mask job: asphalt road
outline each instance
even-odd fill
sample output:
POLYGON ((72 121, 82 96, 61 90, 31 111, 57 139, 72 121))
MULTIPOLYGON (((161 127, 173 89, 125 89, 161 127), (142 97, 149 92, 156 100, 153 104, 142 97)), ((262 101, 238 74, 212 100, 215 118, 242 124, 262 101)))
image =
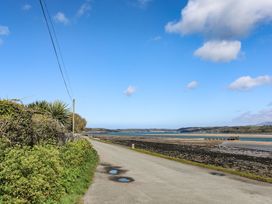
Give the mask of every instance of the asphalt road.
POLYGON ((136 203, 161 204, 226 204, 272 204, 272 185, 243 178, 236 176, 226 174, 222 175, 212 175, 213 171, 160 158, 136 152, 120 146, 102 143, 95 141, 91 142, 100 155, 100 164, 97 169, 93 183, 84 197, 84 204, 132 204, 136 203), (117 177, 109 175, 108 172, 112 166, 116 166, 120 171, 120 176, 132 177, 135 181, 128 183, 121 183, 116 181, 117 177))

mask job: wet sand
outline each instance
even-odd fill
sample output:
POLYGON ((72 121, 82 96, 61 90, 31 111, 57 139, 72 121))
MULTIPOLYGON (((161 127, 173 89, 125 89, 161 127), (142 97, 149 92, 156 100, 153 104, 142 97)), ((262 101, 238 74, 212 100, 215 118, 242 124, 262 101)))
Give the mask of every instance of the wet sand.
MULTIPOLYGON (((191 133, 179 133, 175 134, 160 134, 160 136, 198 136, 215 137, 229 137, 233 136, 234 137, 238 136, 242 138, 259 138, 257 137, 264 138, 272 138, 272 134, 241 134, 223 133, 191 133)), ((144 136, 154 136, 157 134, 147 134, 144 136)))

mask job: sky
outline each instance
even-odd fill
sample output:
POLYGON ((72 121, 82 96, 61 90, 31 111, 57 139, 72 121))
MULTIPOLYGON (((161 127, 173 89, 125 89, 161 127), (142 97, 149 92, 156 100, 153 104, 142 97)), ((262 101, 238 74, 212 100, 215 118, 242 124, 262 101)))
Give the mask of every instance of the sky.
MULTIPOLYGON (((256 124, 272 120, 272 0, 264 0, 155 0, 45 0, 55 27, 68 75, 67 79, 71 85, 71 92, 76 101, 76 111, 88 120, 88 127, 121 128, 176 128, 192 126, 208 126, 256 124)), ((21 99, 25 104, 38 100, 62 100, 71 106, 71 102, 66 92, 57 64, 38 0, 0 0, 0 65, 1 69, 0 98, 21 99)))

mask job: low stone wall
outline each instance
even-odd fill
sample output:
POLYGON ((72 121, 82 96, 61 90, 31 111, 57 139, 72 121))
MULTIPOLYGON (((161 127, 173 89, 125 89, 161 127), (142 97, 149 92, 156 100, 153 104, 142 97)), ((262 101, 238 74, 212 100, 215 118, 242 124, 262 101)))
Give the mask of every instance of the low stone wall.
POLYGON ((244 172, 253 173, 257 175, 264 176, 272 178, 272 158, 266 158, 258 157, 243 155, 227 153, 217 152, 211 151, 211 149, 207 147, 191 145, 173 144, 169 144, 153 142, 142 141, 132 140, 109 140, 114 143, 131 147, 132 144, 135 144, 135 147, 138 148, 158 153, 177 158, 213 165, 219 166, 232 169, 239 170, 244 172))

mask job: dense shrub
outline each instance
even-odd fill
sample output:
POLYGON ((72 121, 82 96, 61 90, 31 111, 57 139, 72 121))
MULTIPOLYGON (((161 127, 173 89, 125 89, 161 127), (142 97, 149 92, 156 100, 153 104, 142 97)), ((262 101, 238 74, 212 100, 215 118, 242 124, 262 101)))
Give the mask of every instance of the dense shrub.
POLYGON ((0 100, 0 113, 1 117, 3 115, 8 115, 15 116, 13 115, 17 116, 17 115, 22 113, 24 110, 24 106, 18 103, 16 102, 18 101, 8 100, 0 100))
POLYGON ((88 141, 84 140, 80 140, 76 142, 69 142, 64 146, 61 149, 61 158, 63 162, 64 169, 63 180, 63 184, 65 187, 67 193, 74 193, 75 188, 73 188, 74 183, 78 178, 82 176, 82 173, 88 169, 90 164, 91 165, 92 165, 96 163, 98 157, 96 152, 92 147, 91 149, 90 144, 88 141))
MULTIPOLYGON (((5 138, 1 138, 0 136, 0 167, 3 160, 4 160, 7 149, 10 147, 10 142, 5 138)), ((1 186, 1 182, 0 184, 1 186)))
MULTIPOLYGON (((25 145, 32 146, 36 144, 44 143, 55 144, 65 141, 65 132, 67 131, 64 125, 63 125, 56 119, 46 112, 41 111, 43 108, 37 109, 32 108, 34 107, 27 107, 21 104, 12 101, 4 100, 0 100, 0 137, 8 139, 13 145, 25 145)), ((43 102, 38 107, 46 106, 43 102)))
POLYGON ((28 110, 22 105, 12 101, 4 100, 0 100, 0 137, 4 137, 8 139, 11 143, 21 145, 25 144, 29 145, 33 145, 34 143, 33 139, 32 118, 32 112, 28 110))
POLYGON ((63 142, 65 139, 65 133, 66 131, 64 127, 59 124, 56 120, 47 115, 35 114, 34 114, 32 118, 32 122, 33 122, 32 126, 33 130, 33 134, 35 139, 35 144, 46 143, 54 144, 58 144, 61 140, 63 142))
POLYGON ((89 142, 85 140, 77 140, 79 141, 69 142, 63 146, 47 145, 41 145, 32 147, 18 147, 6 148, 3 152, 5 154, 0 166, 0 202, 7 203, 22 204, 31 203, 35 204, 52 203, 61 203, 63 199, 68 203, 75 203, 75 201, 78 197, 78 194, 82 194, 89 184, 91 174, 96 166, 97 160, 98 158, 96 152, 91 146, 89 142))
POLYGON ((79 140, 68 142, 66 133, 69 120, 69 112, 64 103, 60 102, 49 103, 43 102, 25 106, 14 101, 0 100, 0 203, 9 204, 41 204, 74 203, 79 195, 83 194, 88 186, 96 165, 98 158, 96 152, 87 140, 79 140))
POLYGON ((22 147, 14 147, 9 149, 6 153, 5 158, 0 167, 0 193, 2 196, 3 203, 45 203, 50 201, 59 200, 64 191, 64 190, 61 184, 61 175, 63 171, 59 155, 59 151, 53 146, 36 146, 32 148, 26 146, 22 147))

